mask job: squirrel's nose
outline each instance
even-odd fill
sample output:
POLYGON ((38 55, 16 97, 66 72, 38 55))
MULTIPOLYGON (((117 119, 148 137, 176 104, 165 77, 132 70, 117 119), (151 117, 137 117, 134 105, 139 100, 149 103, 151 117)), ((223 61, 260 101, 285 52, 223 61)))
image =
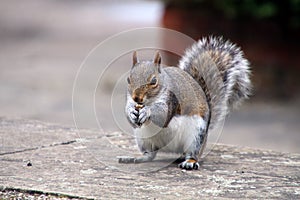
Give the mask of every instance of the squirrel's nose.
POLYGON ((141 104, 143 103, 143 98, 138 96, 134 96, 133 99, 136 103, 141 104))
POLYGON ((139 104, 143 104, 145 95, 145 92, 140 88, 136 89, 135 89, 132 94, 132 98, 135 102, 139 104))

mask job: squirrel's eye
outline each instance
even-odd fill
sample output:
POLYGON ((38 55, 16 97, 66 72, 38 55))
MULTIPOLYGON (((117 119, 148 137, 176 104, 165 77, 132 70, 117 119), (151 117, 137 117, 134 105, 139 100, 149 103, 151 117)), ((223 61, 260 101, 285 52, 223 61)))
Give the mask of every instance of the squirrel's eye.
POLYGON ((130 78, 128 76, 127 80, 128 84, 132 83, 130 82, 130 78))
POLYGON ((155 76, 151 79, 150 84, 151 85, 156 85, 157 83, 157 78, 155 76))

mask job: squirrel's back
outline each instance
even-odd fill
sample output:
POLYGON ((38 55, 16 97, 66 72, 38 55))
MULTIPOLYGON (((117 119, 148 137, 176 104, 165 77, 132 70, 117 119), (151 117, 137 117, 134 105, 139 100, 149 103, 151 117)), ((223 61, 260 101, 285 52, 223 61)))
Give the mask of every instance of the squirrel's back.
POLYGON ((209 106, 210 106, 211 114, 210 129, 222 121, 231 108, 240 103, 243 99, 247 98, 250 94, 251 89, 249 63, 244 57, 243 53, 240 48, 228 41, 224 41, 221 37, 217 38, 213 37, 205 38, 200 40, 187 50, 185 54, 179 62, 179 67, 188 73, 199 83, 206 95, 209 106))

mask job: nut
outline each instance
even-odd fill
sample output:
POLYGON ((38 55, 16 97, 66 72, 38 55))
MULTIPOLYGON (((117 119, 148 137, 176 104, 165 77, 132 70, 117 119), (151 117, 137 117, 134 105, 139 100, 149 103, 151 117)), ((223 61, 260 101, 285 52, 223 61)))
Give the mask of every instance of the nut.
POLYGON ((136 103, 135 108, 138 110, 144 107, 145 106, 141 104, 137 104, 136 103))

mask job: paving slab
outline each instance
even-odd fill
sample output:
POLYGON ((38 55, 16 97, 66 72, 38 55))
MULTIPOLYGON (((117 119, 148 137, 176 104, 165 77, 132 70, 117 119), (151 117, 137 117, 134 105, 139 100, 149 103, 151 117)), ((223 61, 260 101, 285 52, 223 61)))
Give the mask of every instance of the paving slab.
POLYGON ((217 144, 213 149, 202 161, 200 170, 196 171, 180 170, 169 156, 161 155, 155 162, 140 165, 126 164, 119 164, 116 157, 125 153, 134 154, 138 153, 130 136, 117 132, 105 134, 95 130, 77 130, 72 127, 67 127, 29 120, 20 120, 1 118, 0 123, 1 136, 0 175, 0 187, 4 190, 11 190, 15 189, 25 192, 54 195, 58 198, 117 199, 172 199, 177 198, 192 199, 205 198, 203 199, 223 198, 233 199, 237 198, 250 199, 300 199, 300 155, 217 144))

